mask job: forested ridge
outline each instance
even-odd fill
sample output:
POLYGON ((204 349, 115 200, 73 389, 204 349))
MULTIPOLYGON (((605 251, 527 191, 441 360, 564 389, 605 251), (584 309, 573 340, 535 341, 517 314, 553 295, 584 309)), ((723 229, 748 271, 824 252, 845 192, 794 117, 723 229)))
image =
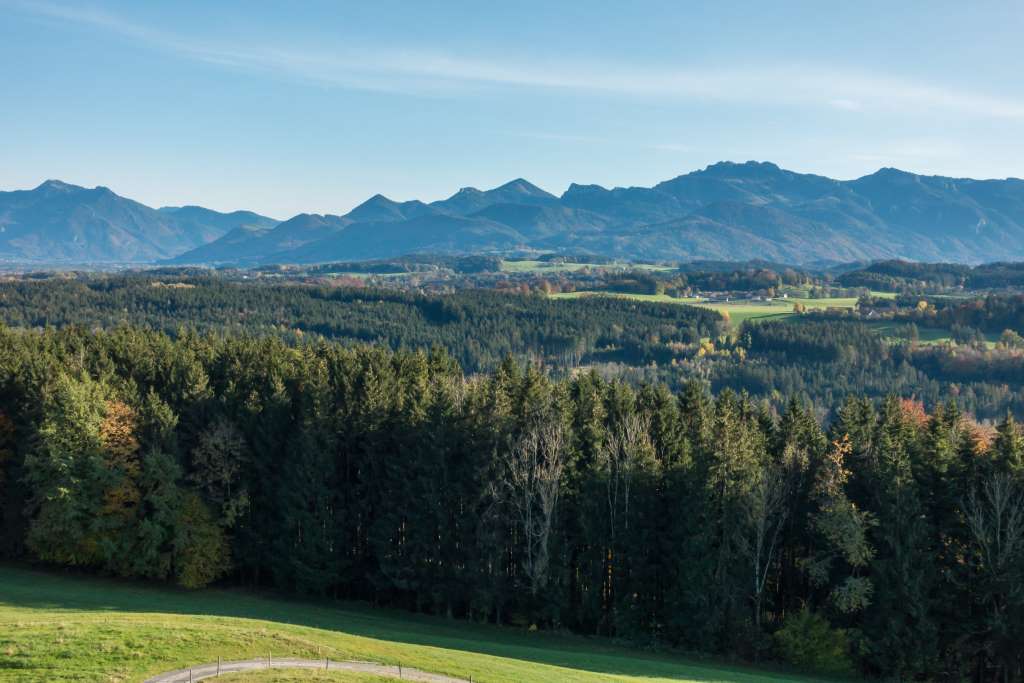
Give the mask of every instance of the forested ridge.
POLYGON ((476 620, 577 631, 760 661, 775 659, 812 670, 893 678, 1019 681, 1024 671, 1024 435, 1010 417, 991 430, 949 405, 927 412, 913 401, 847 399, 826 428, 797 400, 780 412, 731 390, 712 396, 700 384, 631 386, 586 372, 558 380, 534 366, 503 360, 492 371, 468 376, 443 351, 400 351, 323 342, 288 344, 278 338, 162 332, 124 326, 105 332, 73 327, 35 331, 0 329, 0 447, 4 556, 196 586, 220 582, 353 599, 476 620))
POLYGON ((469 372, 495 368, 506 355, 566 365, 582 362, 599 351, 630 363, 649 363, 657 346, 670 343, 690 344, 717 333, 722 318, 712 311, 668 304, 645 304, 622 299, 604 298, 585 301, 555 301, 540 295, 523 295, 482 290, 458 292, 445 296, 423 294, 411 291, 284 284, 233 283, 217 276, 161 279, 147 274, 82 279, 21 280, 0 285, 0 320, 12 327, 38 328, 72 325, 108 329, 127 322, 176 335, 184 327, 198 331, 276 336, 295 344, 309 335, 349 344, 372 343, 396 349, 445 348, 469 372))

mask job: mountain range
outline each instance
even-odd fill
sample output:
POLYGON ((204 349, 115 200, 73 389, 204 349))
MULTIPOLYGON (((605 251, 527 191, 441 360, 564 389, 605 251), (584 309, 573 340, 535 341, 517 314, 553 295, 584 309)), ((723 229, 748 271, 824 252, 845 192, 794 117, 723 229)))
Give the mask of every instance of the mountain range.
POLYGON ((572 184, 558 197, 520 178, 490 190, 464 188, 445 200, 397 202, 378 194, 344 215, 301 214, 281 223, 249 212, 223 214, 196 207, 154 210, 100 188, 91 190, 50 181, 31 191, 0 193, 0 258, 50 258, 232 264, 301 263, 385 258, 416 253, 444 254, 549 252, 588 253, 636 260, 768 260, 795 264, 826 261, 843 262, 889 258, 966 262, 1024 259, 1024 179, 979 180, 917 175, 888 167, 849 182, 789 171, 767 162, 721 162, 647 188, 572 184))
POLYGON ((196 206, 153 208, 120 196, 105 187, 89 189, 54 180, 48 180, 32 190, 0 192, 0 260, 91 263, 110 262, 149 262, 174 256, 212 242, 236 230, 260 230, 272 228, 278 221, 247 211, 222 213, 196 206))

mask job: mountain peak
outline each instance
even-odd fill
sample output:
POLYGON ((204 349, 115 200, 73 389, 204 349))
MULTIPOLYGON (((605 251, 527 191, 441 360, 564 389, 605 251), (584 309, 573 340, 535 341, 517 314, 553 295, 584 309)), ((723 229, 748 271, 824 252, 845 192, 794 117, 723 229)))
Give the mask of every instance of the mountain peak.
POLYGON ((378 192, 354 208, 353 211, 357 212, 361 210, 372 208, 387 207, 392 207, 397 205, 398 203, 378 192))
POLYGON ((867 183, 888 183, 905 184, 920 179, 921 177, 913 173, 892 167, 883 167, 871 174, 864 176, 853 182, 862 184, 867 183))
POLYGON ((397 202, 381 194, 376 194, 350 211, 345 217, 356 222, 383 222, 401 220, 411 217, 421 211, 423 204, 417 201, 397 202))
POLYGON ((872 175, 883 177, 904 177, 914 175, 912 173, 893 167, 882 167, 872 175))
POLYGON ((527 195, 534 196, 551 197, 552 195, 526 180, 520 177, 510 181, 496 188, 491 191, 498 192, 515 192, 527 195))
POLYGON ((61 191, 65 192, 83 189, 82 187, 66 183, 56 179, 48 179, 35 188, 36 191, 61 191))
POLYGON ((734 175, 747 176, 769 174, 773 174, 781 172, 780 167, 771 162, 760 162, 751 160, 741 163, 729 161, 722 161, 709 165, 702 171, 696 173, 712 175, 734 175))

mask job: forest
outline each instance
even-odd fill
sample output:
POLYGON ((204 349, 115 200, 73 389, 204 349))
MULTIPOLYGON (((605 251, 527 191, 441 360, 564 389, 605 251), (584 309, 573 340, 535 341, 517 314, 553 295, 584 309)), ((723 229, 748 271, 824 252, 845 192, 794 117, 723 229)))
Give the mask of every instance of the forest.
POLYGON ((889 292, 912 291, 938 291, 953 288, 973 290, 1019 287, 1024 285, 1024 267, 1021 263, 999 262, 973 266, 951 263, 927 263, 896 260, 874 262, 866 267, 840 274, 835 281, 842 286, 859 287, 889 292))
POLYGON ((174 339, 185 332, 275 337, 292 346, 322 340, 348 345, 372 344, 396 350, 444 349, 467 374, 494 371, 508 355, 522 364, 539 363, 556 378, 592 369, 606 379, 622 379, 632 384, 663 383, 676 392, 691 380, 705 381, 715 393, 728 388, 768 402, 778 412, 794 397, 812 406, 819 419, 834 419, 836 408, 850 395, 881 400, 891 394, 922 401, 929 410, 953 400, 961 410, 985 421, 999 420, 1009 411, 1024 420, 1024 341, 988 348, 980 334, 1024 329, 1024 297, 1008 294, 962 299, 929 298, 922 309, 916 296, 862 299, 860 310, 811 313, 783 320, 733 327, 712 309, 661 302, 643 302, 620 298, 553 299, 540 292, 522 294, 478 288, 428 293, 409 288, 342 287, 292 280, 246 280, 208 273, 173 270, 106 276, 23 278, 0 284, 0 320, 13 329, 80 328, 112 330, 126 324, 164 332, 174 339), (917 328, 947 326, 961 343, 954 346, 916 345, 917 328), (884 338, 870 325, 892 324, 903 339, 884 338), (864 311, 879 313, 869 321, 864 311))
POLYGON ((578 363, 600 349, 634 365, 650 361, 653 348, 668 344, 692 344, 719 333, 721 318, 712 311, 664 304, 650 306, 627 300, 607 298, 592 301, 556 302, 539 295, 521 296, 486 290, 459 291, 442 295, 395 289, 325 287, 272 281, 268 283, 233 282, 216 276, 162 278, 148 274, 75 279, 21 280, 0 285, 0 319, 13 328, 40 328, 72 325, 108 329, 127 322, 176 335, 184 327, 199 331, 275 336, 294 343, 311 336, 349 344, 373 343, 396 349, 445 348, 469 373, 494 368, 509 354, 523 361, 533 358, 560 365, 578 363))
POLYGON ((912 679, 1016 681, 1024 674, 1024 435, 1011 416, 994 428, 979 424, 950 404, 927 411, 915 400, 847 398, 826 428, 800 400, 780 411, 728 389, 713 395, 695 381, 674 393, 662 384, 634 386, 586 372, 560 380, 508 358, 489 372, 467 376, 444 351, 400 351, 319 341, 289 344, 277 338, 163 332, 123 326, 108 332, 72 327, 39 331, 0 330, 0 446, 3 556, 196 587, 215 582, 350 599, 479 621, 606 635, 633 643, 726 655, 752 661, 780 661, 821 673, 912 679))

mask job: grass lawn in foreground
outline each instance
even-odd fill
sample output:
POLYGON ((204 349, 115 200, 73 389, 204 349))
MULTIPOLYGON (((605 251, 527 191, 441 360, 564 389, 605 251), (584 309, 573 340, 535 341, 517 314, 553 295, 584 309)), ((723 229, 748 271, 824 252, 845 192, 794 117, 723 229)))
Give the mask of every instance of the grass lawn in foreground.
MULTIPOLYGON (((132 682, 168 670, 206 662, 268 656, 365 660, 407 666, 484 682, 511 682, 688 681, 754 683, 773 681, 811 681, 807 677, 625 649, 602 640, 476 624, 358 606, 281 600, 228 590, 187 591, 126 582, 72 576, 0 565, 0 681, 83 681, 132 682)), ((270 671, 267 675, 289 675, 270 671)))
POLYGON ((347 672, 336 672, 312 670, 267 670, 269 671, 235 673, 222 675, 219 680, 229 683, 293 683, 309 681, 328 681, 338 683, 391 683, 397 679, 393 677, 386 677, 363 673, 347 672))

